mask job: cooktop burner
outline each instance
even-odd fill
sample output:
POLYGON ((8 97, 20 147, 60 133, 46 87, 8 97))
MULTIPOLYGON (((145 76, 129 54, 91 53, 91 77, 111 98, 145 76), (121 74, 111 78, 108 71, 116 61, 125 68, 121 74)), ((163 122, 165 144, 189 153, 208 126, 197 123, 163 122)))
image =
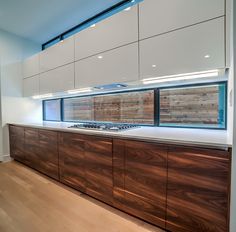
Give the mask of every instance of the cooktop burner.
POLYGON ((96 130, 113 131, 122 131, 130 129, 138 128, 139 126, 128 124, 122 124, 104 123, 78 123, 80 124, 75 124, 69 127, 70 128, 87 129, 96 130))

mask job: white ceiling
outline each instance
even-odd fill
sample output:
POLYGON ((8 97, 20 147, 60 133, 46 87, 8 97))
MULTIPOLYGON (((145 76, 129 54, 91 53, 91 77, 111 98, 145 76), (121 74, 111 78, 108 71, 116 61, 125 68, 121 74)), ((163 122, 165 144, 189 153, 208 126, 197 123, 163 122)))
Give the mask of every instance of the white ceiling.
POLYGON ((120 0, 0 0, 0 29, 13 33, 41 44, 46 42, 56 36, 100 12, 122 1, 120 0))

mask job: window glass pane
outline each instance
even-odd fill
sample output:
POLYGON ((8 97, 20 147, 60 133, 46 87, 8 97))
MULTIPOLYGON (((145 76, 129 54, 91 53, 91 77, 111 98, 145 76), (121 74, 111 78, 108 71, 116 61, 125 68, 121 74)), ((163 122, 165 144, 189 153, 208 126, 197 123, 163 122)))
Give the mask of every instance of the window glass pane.
POLYGON ((226 94, 226 84, 218 84, 216 85, 212 85, 193 87, 176 88, 166 89, 160 90, 160 126, 170 126, 193 127, 220 128, 225 128, 226 114, 225 110, 226 94))
POLYGON ((57 38, 53 40, 52 41, 47 43, 43 45, 43 50, 48 48, 54 45, 59 42, 60 42, 60 38, 57 38))
POLYGON ((94 120, 94 113, 93 98, 91 97, 80 97, 78 98, 72 98, 64 99, 64 120, 67 121, 78 121, 76 120, 85 121, 90 121, 94 120))
POLYGON ((143 91, 104 95, 89 97, 70 98, 64 100, 64 121, 92 121, 109 122, 124 123, 139 124, 143 124, 154 125, 154 90, 149 90, 147 91, 143 91))
POLYGON ((44 101, 44 120, 53 121, 60 121, 61 119, 61 115, 60 111, 61 107, 61 100, 59 99, 55 99, 57 100, 48 100, 44 101))

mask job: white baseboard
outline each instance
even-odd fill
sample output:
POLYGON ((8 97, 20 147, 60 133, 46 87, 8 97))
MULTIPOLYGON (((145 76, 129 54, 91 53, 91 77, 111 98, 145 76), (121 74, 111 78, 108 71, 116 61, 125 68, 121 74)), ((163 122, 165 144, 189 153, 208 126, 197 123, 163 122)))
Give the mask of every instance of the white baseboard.
POLYGON ((10 155, 4 155, 2 158, 2 162, 7 162, 12 161, 12 157, 11 159, 10 155))

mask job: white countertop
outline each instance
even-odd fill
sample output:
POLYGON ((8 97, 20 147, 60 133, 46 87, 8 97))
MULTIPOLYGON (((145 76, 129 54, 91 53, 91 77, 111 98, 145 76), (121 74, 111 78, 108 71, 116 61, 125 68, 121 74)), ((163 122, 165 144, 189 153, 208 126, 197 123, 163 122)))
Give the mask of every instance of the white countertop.
POLYGON ((11 124, 29 127, 41 128, 46 129, 53 130, 66 131, 76 133, 109 136, 114 137, 134 139, 167 143, 185 145, 193 145, 212 148, 220 148, 225 149, 232 146, 228 140, 228 135, 226 130, 220 130, 198 129, 170 128, 160 127, 142 127, 128 130, 119 132, 100 131, 94 130, 81 129, 67 128, 75 123, 69 123, 47 122, 35 124, 27 124, 11 123, 11 124))

